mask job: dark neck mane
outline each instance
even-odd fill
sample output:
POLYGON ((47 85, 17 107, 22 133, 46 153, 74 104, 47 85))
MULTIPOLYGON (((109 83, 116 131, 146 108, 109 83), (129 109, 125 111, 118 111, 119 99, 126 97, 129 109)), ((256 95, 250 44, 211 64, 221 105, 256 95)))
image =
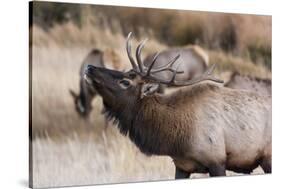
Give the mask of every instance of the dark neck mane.
POLYGON ((200 97, 199 93, 203 93, 207 90, 216 90, 217 86, 207 85, 205 86, 200 86, 188 91, 178 91, 175 95, 167 96, 162 96, 158 95, 151 97, 147 97, 132 106, 133 105, 124 106, 114 109, 110 108, 105 105, 107 117, 115 120, 121 133, 128 136, 137 146, 142 152, 148 155, 154 154, 157 155, 179 156, 185 153, 182 146, 183 144, 188 145, 192 127, 192 120, 194 120, 194 107, 192 110, 188 111, 189 103, 193 103, 191 99, 197 99, 193 96, 200 97))
POLYGON ((175 120, 176 112, 173 107, 168 107, 160 101, 162 101, 161 97, 150 97, 152 98, 147 98, 141 102, 138 103, 134 108, 124 107, 116 109, 115 110, 105 105, 105 111, 107 118, 115 120, 113 121, 118 127, 120 131, 123 135, 128 135, 129 137, 137 146, 142 152, 148 155, 164 155, 177 156, 183 154, 181 150, 181 144, 177 142, 188 140, 188 138, 184 131, 188 132, 188 129, 183 129, 184 124, 178 124, 178 122, 183 120, 175 120), (177 133, 185 134, 179 136, 177 133))

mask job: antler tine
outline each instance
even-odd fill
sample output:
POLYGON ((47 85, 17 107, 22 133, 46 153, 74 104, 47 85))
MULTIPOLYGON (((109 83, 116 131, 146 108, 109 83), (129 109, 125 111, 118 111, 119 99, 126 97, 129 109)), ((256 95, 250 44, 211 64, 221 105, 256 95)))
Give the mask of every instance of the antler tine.
POLYGON ((175 70, 173 70, 173 75, 170 81, 170 83, 174 83, 174 82, 177 72, 178 69, 180 64, 177 64, 177 66, 175 70))
POLYGON ((137 63, 139 67, 141 73, 145 72, 144 71, 144 67, 143 63, 141 59, 141 53, 144 46, 148 39, 146 39, 142 41, 138 46, 136 50, 136 53, 137 63))
MULTIPOLYGON (((155 69, 150 73, 157 73, 163 71, 169 71, 173 72, 175 71, 172 67, 177 60, 179 59, 180 55, 179 53, 177 56, 172 59, 173 60, 169 62, 165 65, 157 69, 155 69)), ((176 71, 177 74, 185 73, 183 71, 176 71)))
POLYGON ((157 59, 160 54, 158 51, 154 56, 152 62, 148 68, 146 76, 147 74, 147 76, 150 75, 150 71, 151 71, 157 59))
POLYGON ((213 64, 210 68, 199 77, 188 81, 186 82, 181 82, 175 81, 172 83, 168 83, 166 84, 170 84, 174 86, 186 86, 195 84, 200 82, 203 81, 209 80, 212 81, 219 83, 223 83, 225 81, 215 78, 216 77, 212 76, 212 72, 214 71, 216 64, 213 64))
POLYGON ((134 59, 131 54, 131 45, 130 40, 132 33, 133 32, 130 32, 127 37, 126 42, 126 48, 127 54, 129 58, 131 64, 133 68, 133 70, 137 71, 138 69, 137 65, 134 59))
POLYGON ((207 75, 211 75, 213 72, 216 66, 216 64, 215 64, 211 65, 211 66, 206 72, 207 75))

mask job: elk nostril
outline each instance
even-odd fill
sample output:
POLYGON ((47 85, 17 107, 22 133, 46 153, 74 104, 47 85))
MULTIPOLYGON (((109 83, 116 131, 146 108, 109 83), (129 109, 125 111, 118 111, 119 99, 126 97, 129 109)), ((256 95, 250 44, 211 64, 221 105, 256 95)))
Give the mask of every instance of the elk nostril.
POLYGON ((91 69, 92 66, 91 65, 87 65, 87 69, 91 69))
POLYGON ((91 65, 87 65, 86 70, 84 71, 89 72, 93 72, 95 67, 91 65))

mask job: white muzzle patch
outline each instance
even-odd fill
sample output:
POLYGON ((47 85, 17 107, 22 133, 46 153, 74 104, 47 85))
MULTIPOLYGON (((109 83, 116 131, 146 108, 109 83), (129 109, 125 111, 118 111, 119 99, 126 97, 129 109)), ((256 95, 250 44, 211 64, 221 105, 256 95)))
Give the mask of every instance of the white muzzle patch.
POLYGON ((93 83, 91 79, 85 74, 84 73, 84 78, 88 84, 92 85, 93 83))

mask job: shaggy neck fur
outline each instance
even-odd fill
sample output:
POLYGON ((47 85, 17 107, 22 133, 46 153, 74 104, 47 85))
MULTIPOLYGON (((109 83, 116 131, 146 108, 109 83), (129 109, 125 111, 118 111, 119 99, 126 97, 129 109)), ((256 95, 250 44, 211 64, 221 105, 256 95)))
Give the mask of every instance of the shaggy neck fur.
POLYGON ((114 109, 106 106, 107 114, 109 118, 113 118, 118 122, 118 126, 122 134, 128 134, 130 138, 138 147, 142 152, 148 155, 154 154, 157 155, 181 156, 185 153, 182 149, 187 150, 192 131, 193 122, 196 118, 194 113, 196 100, 205 91, 214 90, 215 86, 208 85, 197 86, 199 87, 194 87, 191 89, 179 91, 169 96, 156 95, 151 97, 147 97, 133 104, 122 105, 114 109))

